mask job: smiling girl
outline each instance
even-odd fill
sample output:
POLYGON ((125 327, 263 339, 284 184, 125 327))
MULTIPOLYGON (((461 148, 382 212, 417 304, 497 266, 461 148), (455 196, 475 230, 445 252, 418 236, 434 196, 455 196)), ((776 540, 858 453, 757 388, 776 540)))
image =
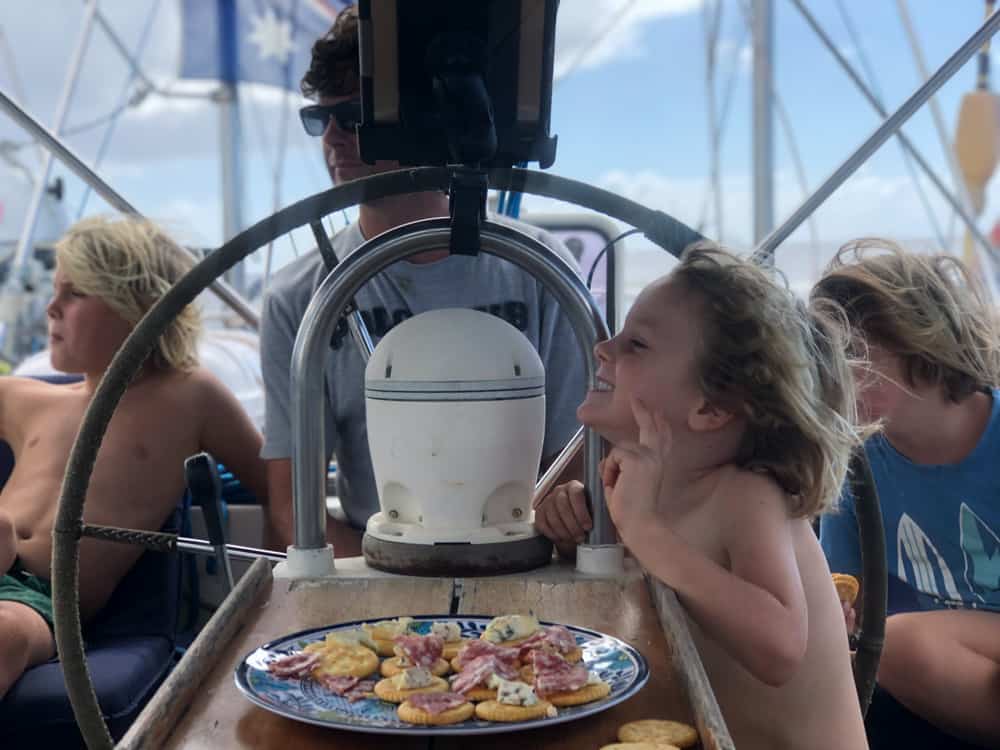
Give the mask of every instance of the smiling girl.
MULTIPOLYGON (((608 506, 623 543, 648 572, 673 587, 686 610, 699 651, 737 748, 862 748, 867 746, 852 675, 842 611, 824 558, 810 521, 836 500, 857 435, 853 426, 853 395, 841 327, 819 310, 808 311, 766 270, 713 247, 696 246, 686 251, 674 272, 643 289, 619 334, 595 347, 601 386, 588 394, 577 415, 614 445, 601 467, 608 506)), ((559 487, 536 511, 536 525, 565 551, 584 534, 587 518, 579 483, 559 487)))

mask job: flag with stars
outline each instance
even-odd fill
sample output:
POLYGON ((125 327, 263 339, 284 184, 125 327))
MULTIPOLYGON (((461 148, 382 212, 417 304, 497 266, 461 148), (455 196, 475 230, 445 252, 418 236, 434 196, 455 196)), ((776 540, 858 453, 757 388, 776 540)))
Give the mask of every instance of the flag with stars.
POLYGON ((182 48, 180 78, 216 79, 229 82, 252 82, 297 90, 300 79, 308 68, 312 43, 330 29, 337 14, 348 3, 341 0, 182 0, 182 48))

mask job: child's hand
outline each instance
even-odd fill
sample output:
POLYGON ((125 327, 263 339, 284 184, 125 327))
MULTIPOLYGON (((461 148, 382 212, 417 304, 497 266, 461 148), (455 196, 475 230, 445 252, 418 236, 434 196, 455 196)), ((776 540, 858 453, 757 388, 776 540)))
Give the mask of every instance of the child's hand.
POLYGON ((650 411, 634 396, 631 401, 632 409, 639 429, 638 444, 623 443, 615 446, 602 464, 602 479, 609 511, 623 540, 628 545, 630 535, 648 523, 653 515, 662 482, 665 460, 672 444, 672 433, 662 413, 650 411))
POLYGON ((556 544, 562 555, 575 549, 575 545, 584 541, 592 525, 583 484, 574 480, 556 487, 536 504, 534 522, 537 529, 556 544))

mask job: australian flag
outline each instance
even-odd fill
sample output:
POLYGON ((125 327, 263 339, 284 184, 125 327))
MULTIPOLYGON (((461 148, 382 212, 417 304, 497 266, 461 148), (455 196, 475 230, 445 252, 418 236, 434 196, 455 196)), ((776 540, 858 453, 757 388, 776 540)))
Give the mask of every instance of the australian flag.
POLYGON ((182 51, 180 77, 266 84, 297 90, 299 81, 308 68, 312 43, 329 30, 338 12, 349 3, 338 0, 183 0, 182 51))

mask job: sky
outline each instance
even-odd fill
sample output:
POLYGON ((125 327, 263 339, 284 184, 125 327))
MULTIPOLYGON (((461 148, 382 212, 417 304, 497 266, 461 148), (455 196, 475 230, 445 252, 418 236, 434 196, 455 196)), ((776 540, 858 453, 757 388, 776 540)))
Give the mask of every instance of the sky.
MULTIPOLYGON (((741 251, 752 248, 751 53, 743 0, 561 0, 558 18, 552 132, 559 137, 553 173, 594 184, 668 213, 741 251), (715 215, 708 184, 711 164, 707 62, 714 48, 716 107, 732 92, 719 152, 721 222, 715 215), (708 23, 720 11, 716 46, 706 45, 708 23)), ((165 224, 186 243, 213 247, 223 242, 217 105, 203 97, 136 96, 137 86, 125 88, 131 71, 106 34, 96 27, 90 39, 66 120, 65 141, 89 164, 97 158, 110 115, 125 103, 97 171, 141 211, 165 224)), ((786 218, 881 122, 812 33, 790 0, 774 0, 773 58, 776 99, 787 118, 794 142, 775 117, 773 171, 776 225, 786 218)), ((807 283, 836 245, 855 237, 878 234, 925 247, 940 235, 952 250, 961 246, 961 232, 946 205, 926 180, 920 180, 935 219, 930 219, 897 144, 890 141, 818 210, 812 226, 799 229, 776 257, 797 284, 807 283)), ((927 65, 934 71, 983 21, 984 3, 979 0, 804 0, 853 65, 869 67, 888 109, 895 109, 922 81, 900 18, 900 6, 908 8, 927 65)), ((317 140, 302 133, 295 111, 305 103, 298 93, 245 85, 240 90, 244 132, 244 224, 249 225, 288 204, 330 187, 317 140), (275 177, 283 126, 288 138, 279 181, 275 177)), ((0 6, 0 87, 43 123, 51 126, 83 19, 82 0, 5 0, 0 6)), ((182 38, 179 0, 101 0, 101 14, 126 47, 134 52, 147 22, 152 30, 138 56, 143 73, 163 90, 203 94, 213 84, 177 80, 182 38)), ((945 153, 927 106, 904 129, 945 182, 952 184, 945 153)), ((21 174, 8 170, 0 222, 0 240, 17 236, 28 186, 21 174)), ((936 97, 951 139, 962 96, 975 86, 973 61, 958 72, 936 97)), ((84 201, 84 185, 59 165, 52 174, 65 180, 63 207, 68 220, 109 209, 98 197, 84 201)), ((35 171, 40 161, 21 130, 0 113, 0 150, 35 171)), ((654 252, 646 240, 630 238, 625 262, 637 284, 655 271, 654 252)), ((1000 216, 1000 181, 993 182, 980 223, 987 232, 1000 216)), ((280 265, 311 242, 303 232, 276 245, 274 264, 280 265)), ((572 206, 525 196, 524 211, 574 211, 572 206)), ((263 251, 251 258, 253 268, 262 268, 263 251)))

